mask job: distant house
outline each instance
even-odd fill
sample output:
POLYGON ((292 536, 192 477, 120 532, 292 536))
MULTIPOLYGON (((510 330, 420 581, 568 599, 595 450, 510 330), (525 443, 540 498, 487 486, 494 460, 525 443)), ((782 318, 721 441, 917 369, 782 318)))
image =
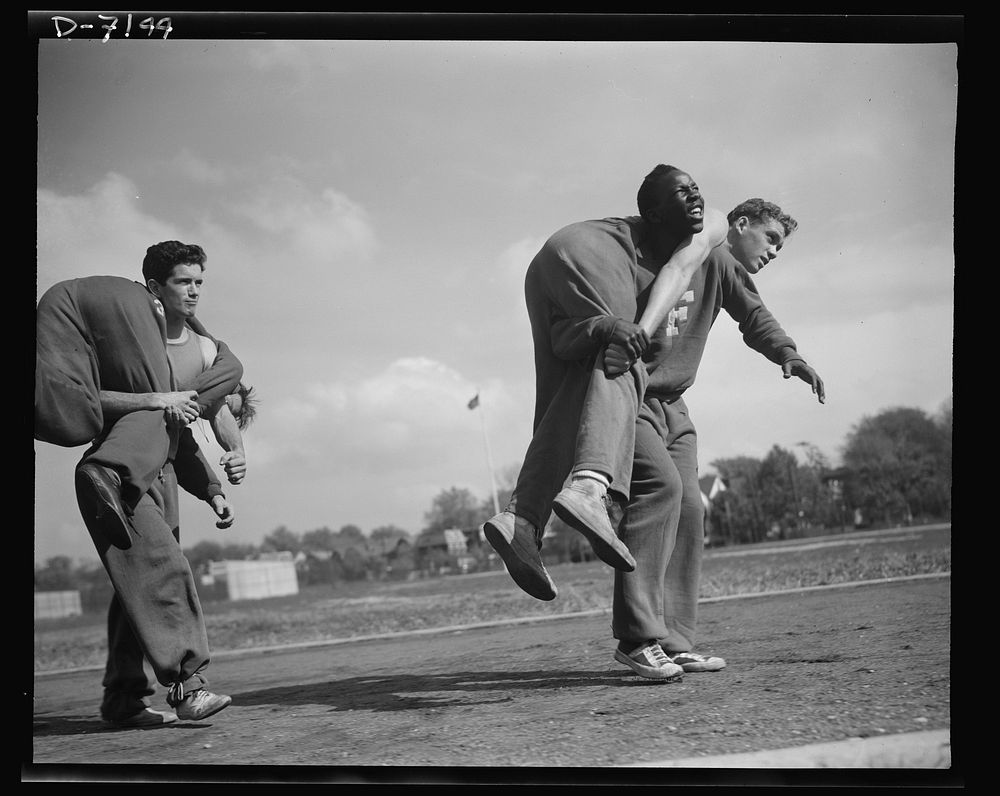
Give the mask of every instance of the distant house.
POLYGON ((442 557, 453 557, 460 571, 467 572, 476 559, 474 555, 485 542, 479 527, 465 529, 449 529, 421 534, 416 541, 414 548, 418 560, 422 569, 446 573, 450 571, 450 567, 440 563, 442 557))
POLYGON ((256 560, 229 560, 210 563, 208 575, 202 581, 204 585, 223 589, 228 600, 257 599, 294 594, 298 593, 298 582, 295 563, 292 556, 289 554, 280 558, 256 560))
POLYGON ((79 590, 65 590, 61 591, 34 592, 34 619, 51 618, 57 618, 78 615, 82 615, 81 596, 79 590))

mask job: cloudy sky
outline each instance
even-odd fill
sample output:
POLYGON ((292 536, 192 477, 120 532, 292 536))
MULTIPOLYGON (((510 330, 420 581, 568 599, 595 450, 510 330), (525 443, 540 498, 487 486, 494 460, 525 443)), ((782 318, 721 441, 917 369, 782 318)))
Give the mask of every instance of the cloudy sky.
MULTIPOLYGON (((534 395, 531 338, 522 293, 526 265, 548 235, 574 220, 634 214, 637 184, 656 163, 673 163, 692 173, 710 205, 725 211, 752 195, 778 202, 801 223, 777 260, 756 279, 767 304, 827 383, 827 405, 742 343, 734 321, 721 315, 688 402, 699 431, 702 470, 714 460, 810 442, 836 462, 845 436, 862 417, 896 405, 936 412, 952 394, 953 200, 957 89, 957 45, 706 41, 200 40, 73 37, 38 42, 37 296, 59 280, 97 273, 139 278, 145 248, 167 238, 202 244, 209 257, 199 318, 237 353, 262 401, 258 420, 245 435, 250 468, 244 485, 228 490, 239 519, 231 530, 218 531, 209 507, 187 499, 181 504, 184 545, 207 539, 257 544, 279 524, 299 533, 321 527, 396 525, 417 533, 435 494, 454 485, 490 497, 488 453, 498 473, 519 464, 529 440, 534 395), (466 409, 478 392, 481 409, 466 409)), ((57 555, 97 558, 76 511, 71 472, 82 451, 35 443, 35 560, 57 555)), ((221 455, 206 426, 195 431, 214 461, 221 455)))

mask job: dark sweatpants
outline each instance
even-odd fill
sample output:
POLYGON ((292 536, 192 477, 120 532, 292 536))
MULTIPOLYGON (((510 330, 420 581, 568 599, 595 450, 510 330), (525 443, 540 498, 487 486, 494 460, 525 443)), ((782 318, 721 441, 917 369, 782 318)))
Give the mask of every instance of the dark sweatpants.
POLYGON ((698 481, 697 436, 683 399, 665 402, 647 398, 640 410, 635 425, 635 440, 629 503, 618 534, 635 557, 636 567, 632 572, 615 572, 612 628, 615 638, 633 645, 657 639, 668 653, 690 650, 694 645, 704 528, 704 513, 698 481))
POLYGON ((131 548, 121 549, 92 534, 97 550, 115 588, 108 616, 109 653, 103 681, 104 695, 101 711, 105 718, 127 717, 149 705, 148 698, 154 693, 143 666, 144 658, 149 661, 158 682, 166 687, 180 680, 187 692, 208 685, 204 670, 209 662, 209 646, 202 612, 192 572, 179 544, 177 479, 169 462, 139 501, 134 514, 136 532, 131 548))

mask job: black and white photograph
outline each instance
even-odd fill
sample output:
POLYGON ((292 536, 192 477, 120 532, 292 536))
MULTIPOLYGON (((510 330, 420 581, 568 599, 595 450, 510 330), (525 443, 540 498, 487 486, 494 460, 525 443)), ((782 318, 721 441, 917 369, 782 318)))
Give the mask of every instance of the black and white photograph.
POLYGON ((36 92, 32 738, 22 762, 22 781, 686 784, 964 784, 951 722, 951 544, 959 66, 964 16, 893 17, 72 11, 28 11, 36 92))

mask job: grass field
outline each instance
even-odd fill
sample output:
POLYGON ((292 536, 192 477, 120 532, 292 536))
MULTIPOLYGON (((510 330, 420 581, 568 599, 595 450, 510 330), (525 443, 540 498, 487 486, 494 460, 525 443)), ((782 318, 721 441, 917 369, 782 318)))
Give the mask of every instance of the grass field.
MULTIPOLYGON (((205 603, 206 622, 212 649, 218 651, 388 633, 521 617, 554 615, 591 610, 611 610, 612 570, 599 562, 551 566, 550 573, 560 592, 554 602, 540 602, 520 592, 504 571, 424 579, 401 583, 360 582, 308 588, 293 596, 250 601, 205 603)), ((706 551, 701 586, 702 598, 951 571, 951 525, 917 529, 856 533, 706 551)), ((105 616, 91 614, 80 617, 36 621, 34 635, 34 669, 39 672, 103 664, 106 655, 105 616)))

